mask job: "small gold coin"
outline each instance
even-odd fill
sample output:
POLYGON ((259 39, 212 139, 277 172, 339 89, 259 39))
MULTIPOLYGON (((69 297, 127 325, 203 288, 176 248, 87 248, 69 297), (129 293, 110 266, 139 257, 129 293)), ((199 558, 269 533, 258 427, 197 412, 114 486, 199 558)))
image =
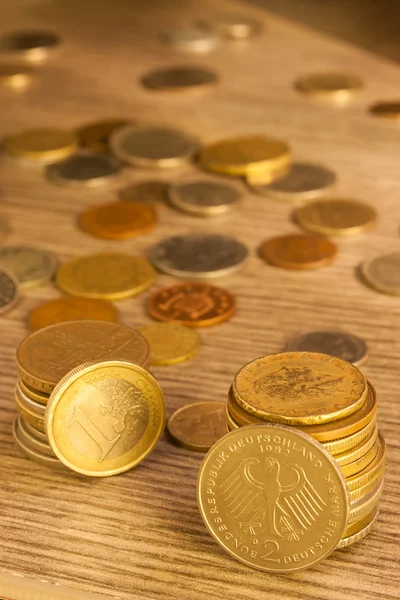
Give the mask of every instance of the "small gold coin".
POLYGON ((109 302, 104 300, 71 296, 60 298, 43 303, 34 309, 29 316, 29 328, 34 331, 58 323, 68 321, 85 320, 89 319, 109 321, 113 322, 118 321, 118 310, 109 302))
POLYGON ((337 246, 332 242, 323 236, 315 235, 288 234, 268 239, 262 243, 259 249, 260 257, 267 262, 275 266, 287 269, 302 270, 312 270, 328 266, 333 262, 337 254, 337 246))
POLYGON ((109 252, 90 255, 74 259, 60 266, 57 275, 56 282, 59 288, 64 292, 72 295, 109 300, 121 300, 138 294, 151 286, 155 278, 155 271, 148 261, 140 257, 136 257, 126 254, 109 252))
POLYGON ((372 105, 369 110, 374 115, 382 118, 387 119, 394 121, 396 120, 400 120, 400 101, 382 101, 384 102, 379 102, 372 105))
POLYGON ((363 405, 368 394, 367 381, 360 371, 349 362, 319 353, 294 352, 269 355, 252 361, 241 368, 234 378, 232 390, 237 402, 244 410, 265 421, 272 421, 295 425, 314 425, 338 420, 355 412, 363 405))
POLYGON ((106 153, 110 151, 109 144, 109 140, 112 133, 119 128, 132 123, 133 122, 119 119, 108 119, 110 120, 101 121, 88 124, 81 127, 76 131, 81 147, 89 149, 96 152, 106 153))
POLYGON ((200 216, 208 217, 217 216, 224 214, 232 210, 240 199, 241 195, 237 188, 226 184, 206 179, 200 180, 185 181, 173 183, 169 186, 168 193, 170 203, 176 208, 188 213, 200 216))
POLYGON ((49 398, 49 394, 45 394, 37 391, 29 386, 23 381, 19 379, 18 385, 25 396, 26 396, 35 402, 45 405, 47 404, 49 398))
POLYGON ((142 77, 141 82, 143 86, 153 91, 168 93, 185 93, 207 89, 216 85, 219 81, 219 77, 217 73, 209 69, 202 68, 197 66, 182 66, 163 69, 152 71, 142 77))
POLYGON ((333 72, 327 72, 325 73, 315 73, 303 76, 295 81, 295 88, 299 91, 307 95, 319 98, 330 99, 337 101, 345 101, 351 98, 355 92, 357 92, 364 87, 364 83, 360 78, 350 74, 333 72))
POLYGON ((383 437, 380 432, 378 432, 377 447, 377 451, 375 456, 372 461, 356 474, 347 476, 347 482, 350 493, 351 492, 360 488, 367 484, 376 478, 378 474, 382 472, 385 464, 386 454, 386 445, 383 437))
POLYGON ((356 366, 363 364, 368 356, 368 348, 366 342, 361 338, 357 336, 341 330, 329 331, 317 331, 302 332, 289 340, 286 345, 285 351, 296 351, 319 352, 337 357, 350 362, 356 366))
POLYGON ((211 21, 203 20, 198 20, 197 23, 205 29, 213 30, 221 36, 233 40, 244 40, 260 33, 262 28, 261 22, 245 15, 231 14, 222 14, 213 17, 211 21))
POLYGON ((47 442, 40 441, 34 436, 26 426, 25 422, 21 417, 17 417, 17 426, 19 431, 19 435, 22 442, 29 448, 34 451, 50 456, 55 457, 55 455, 52 449, 47 442))
POLYGON ((55 255, 48 251, 29 246, 5 246, 0 248, 0 267, 4 268, 13 273, 17 279, 22 288, 26 288, 44 284, 51 280, 58 265, 58 261, 55 255))
POLYGON ((167 168, 174 168, 192 159, 199 150, 199 143, 197 139, 179 130, 161 126, 128 126, 115 130, 110 139, 110 145, 113 152, 121 161, 142 167, 167 168))
POLYGON ((399 296, 400 294, 400 251, 387 254, 379 255, 363 262, 361 266, 361 272, 365 281, 372 287, 379 291, 387 294, 399 296))
MULTIPOLYGON (((357 432, 349 436, 324 443, 324 447, 333 455, 338 455, 345 453, 354 449, 360 444, 367 440, 371 434, 375 431, 376 427, 376 419, 373 419, 371 422, 357 432)), ((376 432, 375 441, 377 436, 377 430, 376 432)))
POLYGON ((347 527, 342 539, 339 543, 337 547, 338 549, 347 547, 363 539, 370 532, 372 528, 375 524, 379 513, 379 509, 375 508, 370 514, 356 522, 353 523, 347 527))
POLYGON ((165 421, 165 404, 162 391, 155 379, 144 369, 130 362, 111 360, 109 361, 81 365, 69 372, 56 386, 47 405, 45 417, 45 426, 50 445, 60 460, 71 469, 85 475, 100 477, 111 476, 128 470, 143 460, 152 450, 163 432, 165 421))
POLYGON ((376 443, 378 434, 378 429, 375 423, 375 426, 369 435, 357 445, 349 450, 335 455, 334 457, 337 462, 341 466, 347 465, 355 461, 364 457, 371 449, 376 443))
POLYGON ((162 181, 154 180, 147 180, 132 184, 119 192, 119 199, 123 201, 137 202, 138 203, 149 206, 153 206, 160 203, 164 203, 167 199, 168 188, 168 184, 162 181))
POLYGON ((0 268, 0 315, 6 312, 11 309, 16 305, 19 300, 20 296, 19 288, 19 284, 14 274, 6 270, 7 269, 0 268))
MULTIPOLYGON (((371 464, 376 457, 378 452, 378 446, 377 441, 368 452, 361 457, 357 459, 350 463, 341 466, 342 471, 346 478, 349 478, 359 473, 369 465, 371 464)), ((336 455, 334 458, 337 459, 336 455)))
POLYGON ((182 27, 168 30, 162 33, 160 37, 163 42, 176 49, 182 51, 198 53, 204 53, 213 50, 219 46, 221 42, 220 38, 213 32, 204 28, 193 26, 189 27, 182 27))
POLYGON ((260 570, 274 572, 291 572, 301 570, 317 563, 329 555, 340 541, 346 528, 349 504, 346 482, 337 464, 323 447, 309 436, 289 427, 273 424, 263 424, 241 428, 227 434, 212 447, 201 466, 197 486, 198 503, 203 520, 212 536, 232 556, 247 565, 260 570), (303 509, 314 516, 306 520, 303 509), (311 546, 315 552, 306 552, 311 546))
POLYGON ((279 140, 262 136, 248 136, 244 137, 229 139, 211 144, 202 149, 200 156, 200 164, 204 169, 229 175, 257 177, 262 178, 281 174, 282 170, 288 167, 291 161, 291 152, 287 143, 279 140))
POLYGON ((311 232, 325 235, 340 236, 350 236, 362 234, 372 229, 376 225, 377 219, 377 213, 371 206, 354 200, 340 199, 325 199, 320 200, 316 200, 296 209, 294 214, 295 218, 301 227, 311 232))
POLYGON ((26 456, 31 460, 39 464, 52 468, 61 469, 65 469, 64 465, 54 456, 50 456, 41 452, 36 451, 26 444, 22 438, 20 429, 18 425, 17 418, 13 425, 13 434, 15 441, 19 448, 22 452, 26 456))
POLYGON ((74 153, 78 148, 78 137, 72 132, 55 129, 35 129, 33 130, 26 130, 21 133, 8 136, 4 139, 4 145, 7 152, 16 157, 42 163, 49 163, 64 159, 74 153))
POLYGON ((198 352, 200 341, 199 335, 193 328, 189 328, 182 325, 170 323, 154 323, 138 329, 147 341, 150 347, 150 364, 155 365, 170 365, 183 362, 188 360, 198 352))
POLYGON ((113 202, 97 206, 91 207, 81 214, 79 220, 79 225, 82 230, 96 237, 103 239, 121 240, 139 236, 145 234, 155 227, 156 223, 156 214, 153 207, 144 205, 136 202, 113 202))
POLYGON ((0 54, 5 54, 10 55, 27 60, 31 62, 41 62, 46 59, 51 52, 60 44, 60 40, 59 36, 51 32, 45 31, 15 31, 4 34, 0 38, 0 54))
POLYGON ((48 166, 46 170, 46 176, 52 182, 60 186, 76 188, 96 188, 106 185, 118 176, 121 170, 121 164, 117 159, 110 155, 86 151, 69 157, 64 160, 48 166))
POLYGON ((276 179, 268 185, 253 185, 251 189, 258 194, 268 197, 274 200, 294 202, 303 202, 323 195, 332 188, 336 181, 336 176, 334 172, 323 166, 305 163, 294 163, 285 175, 276 179))
POLYGON ((18 89, 26 87, 31 82, 33 77, 35 73, 32 69, 22 64, 18 65, 0 64, 0 84, 9 87, 18 89))
POLYGON ((226 434, 226 424, 225 403, 213 401, 208 402, 197 402, 184 406, 173 413, 169 419, 167 424, 168 432, 178 444, 188 449, 201 452, 206 452, 221 438, 226 434))

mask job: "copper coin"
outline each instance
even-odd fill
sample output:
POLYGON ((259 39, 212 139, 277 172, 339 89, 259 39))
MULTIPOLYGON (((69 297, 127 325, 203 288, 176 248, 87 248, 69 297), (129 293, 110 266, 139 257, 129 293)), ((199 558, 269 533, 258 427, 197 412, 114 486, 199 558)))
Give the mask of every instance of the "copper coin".
POLYGON ((368 347, 363 339, 355 335, 339 330, 334 331, 311 331, 299 334, 291 339, 285 347, 285 351, 292 352, 302 351, 328 354, 347 361, 357 366, 363 363, 367 359, 368 353, 368 347))
POLYGON ((236 301, 234 296, 222 288, 202 283, 193 282, 173 285, 160 289, 149 298, 148 305, 148 312, 156 320, 179 323, 191 327, 204 327, 216 325, 230 318, 236 310, 236 301))
POLYGON ((135 202, 124 203, 120 202, 114 202, 92 207, 80 215, 79 224, 82 230, 98 238, 118 240, 130 238, 145 234, 152 229, 156 224, 156 215, 154 209, 150 206, 145 206, 139 203, 135 202))
POLYGON ((259 250, 261 257, 267 262, 279 267, 298 270, 315 269, 330 265, 333 261, 337 253, 337 248, 334 243, 322 236, 311 235, 290 234, 269 239, 262 244, 259 250))
POLYGON ((83 363, 96 361, 117 359, 126 360, 144 367, 148 364, 150 351, 148 343, 140 333, 126 326, 105 321, 82 320, 61 323, 49 326, 32 333, 19 345, 16 355, 17 368, 21 379, 27 385, 38 391, 50 394, 58 382, 70 371, 83 363))
POLYGON ((69 157, 62 161, 49 165, 46 170, 46 175, 48 179, 54 183, 65 187, 86 188, 96 188, 107 184, 120 173, 122 165, 117 159, 110 155, 93 152, 85 151, 69 157))
POLYGON ((105 300, 70 296, 56 299, 42 304, 35 308, 29 315, 29 326, 31 330, 37 330, 57 323, 74 320, 87 320, 85 319, 110 321, 114 322, 118 320, 118 312, 114 305, 105 300))
POLYGON ((10 272, 4 269, 0 268, 0 314, 4 313, 11 309, 19 300, 19 285, 17 280, 15 276, 10 272))
POLYGON ((76 131, 81 147, 89 149, 98 152, 109 152, 109 140, 112 133, 117 129, 131 123, 126 120, 116 119, 108 119, 108 120, 91 123, 83 126, 76 131))
POLYGON ((119 192, 119 199, 123 201, 135 202, 146 205, 152 205, 165 202, 167 198, 168 188, 168 184, 162 181, 156 180, 148 180, 134 183, 119 192))
POLYGON ((195 66, 184 66, 168 68, 152 71, 142 77, 141 82, 143 86, 154 91, 171 92, 188 92, 200 89, 208 88, 217 84, 219 79, 217 73, 209 69, 206 69, 195 66))
POLYGON ((223 402, 207 401, 209 402, 197 402, 184 406, 173 413, 168 422, 167 427, 170 434, 175 441, 180 445, 188 449, 206 453, 221 437, 226 434, 226 404, 223 402))

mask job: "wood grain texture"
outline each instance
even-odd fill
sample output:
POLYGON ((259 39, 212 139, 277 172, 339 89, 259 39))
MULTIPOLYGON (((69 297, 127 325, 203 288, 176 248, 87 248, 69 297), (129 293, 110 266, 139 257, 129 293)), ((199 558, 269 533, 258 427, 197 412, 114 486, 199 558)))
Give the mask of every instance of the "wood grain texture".
MULTIPOLYGON (((238 297, 239 312, 229 323, 201 332, 203 343, 199 355, 185 364, 153 370, 166 394, 168 413, 190 401, 223 400, 238 367, 258 355, 280 351, 288 337, 306 328, 341 327, 366 339, 372 352, 363 370, 379 394, 379 422, 388 444, 387 476, 378 524, 367 540, 335 554, 315 568, 296 575, 268 575, 249 569, 227 556, 206 532, 196 505, 196 479, 202 456, 174 446, 165 438, 139 467, 124 475, 99 481, 50 471, 24 459, 12 441, 11 426, 14 416, 15 348, 26 334, 27 313, 44 300, 60 295, 51 286, 28 290, 17 308, 0 319, 0 379, 1 399, 0 422, 0 574, 0 595, 30 578, 53 594, 84 598, 88 592, 126 600, 174 599, 275 600, 301 599, 340 600, 347 598, 368 600, 399 598, 398 538, 399 506, 399 409, 400 299, 370 291, 356 276, 360 261, 382 251, 400 249, 399 129, 369 116, 365 108, 374 100, 400 96, 400 73, 397 67, 366 52, 247 7, 221 1, 215 2, 98 0, 17 0, 0 5, 1 28, 40 27, 59 31, 65 42, 57 57, 42 67, 32 88, 21 95, 0 89, 0 133, 4 135, 27 127, 46 126, 77 127, 89 121, 109 117, 132 118, 142 122, 160 122, 180 126, 207 142, 238 134, 263 133, 289 140, 297 159, 323 162, 338 173, 337 195, 363 199, 376 207, 380 216, 377 230, 368 236, 340 242, 340 255, 333 266, 314 272, 292 272, 267 266, 257 257, 256 248, 268 236, 295 231, 289 206, 253 196, 243 187, 244 199, 239 209, 226 217, 205 221, 160 207, 158 228, 149 235, 127 242, 108 242, 94 239, 76 229, 77 215, 87 207, 114 199, 115 191, 83 192, 59 188, 45 181, 41 170, 27 167, 4 156, 0 163, 1 211, 9 218, 13 232, 8 243, 35 243, 56 252, 62 260, 89 252, 116 249, 145 255, 151 245, 170 234, 204 230, 235 235, 250 247, 252 255, 242 272, 219 281, 238 297), (265 19, 265 34, 246 43, 229 43, 203 57, 181 55, 161 45, 156 36, 161 29, 234 7, 265 19), (150 68, 183 63, 210 65, 221 73, 221 86, 203 95, 161 96, 142 89, 137 79, 150 68), (340 108, 310 102, 293 91, 292 82, 299 74, 314 70, 343 68, 364 78, 368 86, 349 106, 340 108)), ((145 301, 149 292, 118 304, 123 322, 133 325, 146 324, 145 301)), ((127 168, 121 184, 154 176, 154 172, 127 168)), ((191 166, 159 176, 169 180, 196 170, 191 166)), ((175 279, 160 275, 152 290, 175 279)))

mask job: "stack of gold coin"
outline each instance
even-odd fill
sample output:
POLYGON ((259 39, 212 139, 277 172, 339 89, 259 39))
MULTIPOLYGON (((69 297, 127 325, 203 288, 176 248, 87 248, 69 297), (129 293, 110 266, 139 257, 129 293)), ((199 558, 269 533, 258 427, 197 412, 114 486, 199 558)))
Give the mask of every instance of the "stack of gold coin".
POLYGON ((293 427, 317 440, 332 455, 345 477, 348 485, 350 503, 347 527, 342 537, 339 547, 347 546, 361 539, 368 534, 376 517, 383 483, 385 456, 385 442, 378 429, 376 420, 377 400, 375 389, 357 368, 349 362, 322 353, 287 352, 259 358, 243 366, 236 375, 229 391, 227 406, 227 423, 229 432, 247 425, 271 423, 279 423, 293 427))
MULTIPOLYGON (((62 466, 54 443, 49 443, 45 422, 45 416, 51 404, 55 406, 53 393, 60 381, 68 378, 69 373, 74 373, 80 365, 104 361, 117 360, 138 366, 140 372, 147 373, 150 359, 150 352, 148 342, 140 333, 126 326, 106 321, 80 320, 59 323, 42 328, 26 337, 17 349, 16 361, 19 378, 16 384, 15 393, 16 408, 19 414, 14 424, 14 437, 19 447, 29 458, 46 465, 56 467, 62 466)), ((113 406, 110 416, 119 414, 123 421, 122 413, 128 405, 121 399, 121 407, 113 406)), ((90 393, 82 392, 82 402, 86 398, 90 415, 85 413, 87 417, 93 417, 95 409, 88 400, 90 393)), ((101 401, 106 405, 106 398, 97 393, 101 401)), ((76 401, 74 410, 82 412, 76 401)), ((108 436, 111 431, 103 434, 108 436)))

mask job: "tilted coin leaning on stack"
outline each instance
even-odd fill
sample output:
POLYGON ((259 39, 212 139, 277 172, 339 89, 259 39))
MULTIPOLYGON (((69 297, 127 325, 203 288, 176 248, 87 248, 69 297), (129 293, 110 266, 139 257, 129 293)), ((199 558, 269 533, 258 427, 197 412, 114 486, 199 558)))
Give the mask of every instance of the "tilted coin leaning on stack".
POLYGON ((106 321, 82 320, 59 323, 43 328, 29 335, 17 349, 16 360, 19 377, 15 392, 16 405, 19 415, 14 424, 14 437, 20 449, 32 460, 56 468, 67 467, 82 474, 92 476, 108 476, 126 471, 142 460, 153 448, 163 431, 165 419, 165 406, 162 391, 153 377, 147 372, 150 356, 149 345, 140 333, 126 326, 106 321))
POLYGON ((228 435, 210 450, 200 471, 198 486, 199 503, 203 518, 212 534, 226 550, 247 564, 263 570, 282 571, 299 570, 317 562, 329 554, 330 541, 336 540, 330 551, 353 544, 367 535, 377 517, 379 500, 382 491, 385 459, 385 442, 378 430, 376 421, 377 401, 375 389, 357 368, 349 362, 325 354, 304 352, 287 352, 258 358, 243 366, 236 375, 230 389, 226 408, 228 435), (332 490, 337 490, 337 512, 330 507, 332 490), (267 470, 260 468, 261 461, 266 461, 267 470), (331 517, 329 524, 324 521, 330 510, 331 517), (324 455, 324 459, 316 452, 316 448, 324 455), (324 489, 323 482, 332 484, 324 489))

